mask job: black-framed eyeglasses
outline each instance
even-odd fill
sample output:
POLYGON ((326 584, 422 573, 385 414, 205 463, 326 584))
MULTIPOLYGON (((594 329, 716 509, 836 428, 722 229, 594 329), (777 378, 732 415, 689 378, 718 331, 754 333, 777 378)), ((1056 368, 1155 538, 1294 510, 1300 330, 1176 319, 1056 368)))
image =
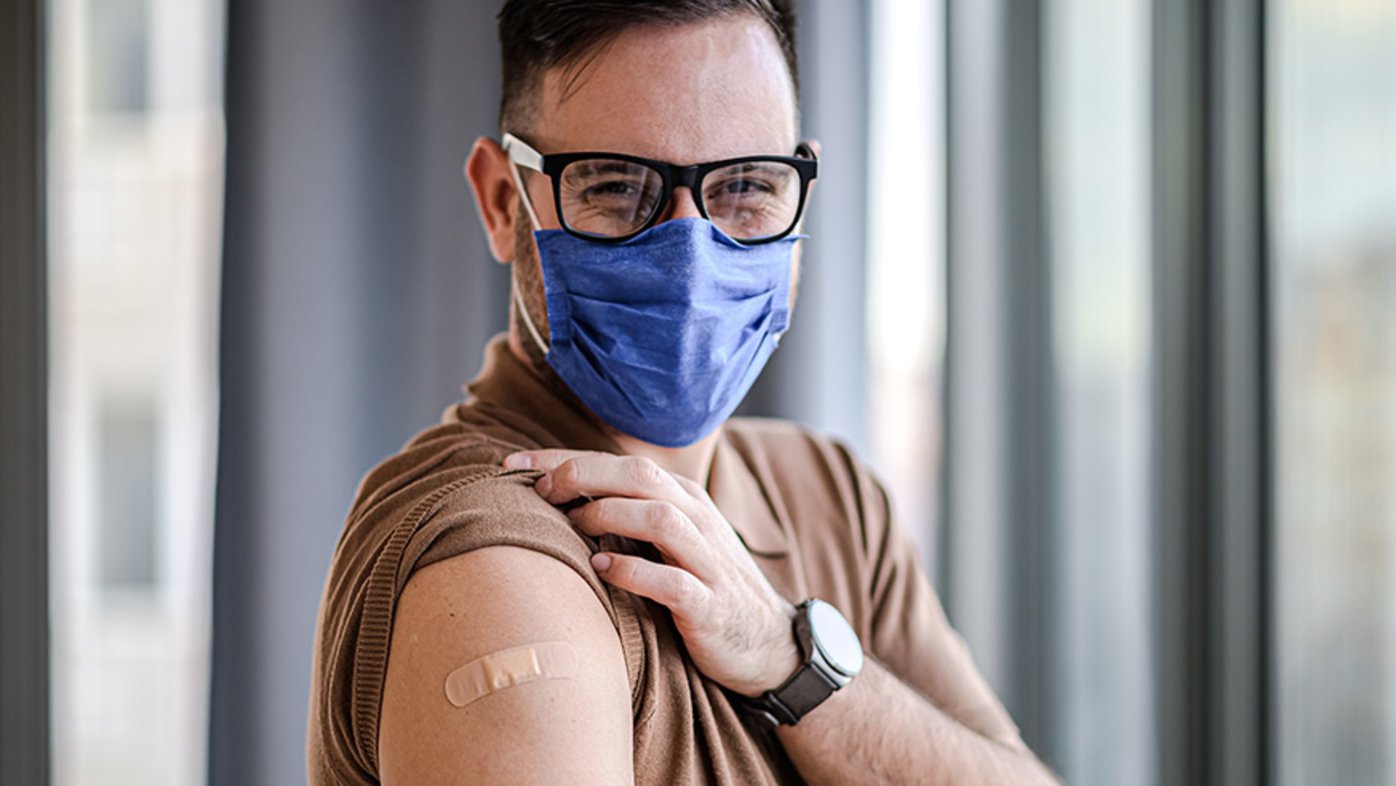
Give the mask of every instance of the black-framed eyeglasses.
POLYGON ((789 235, 800 222, 811 181, 817 176, 818 161, 810 145, 801 142, 794 156, 757 155, 684 166, 617 153, 585 152, 543 155, 511 133, 504 133, 502 144, 512 162, 550 177, 556 212, 564 230, 578 237, 605 242, 624 242, 654 225, 664 213, 676 187, 689 187, 699 213, 735 240, 748 245, 773 242, 789 235))

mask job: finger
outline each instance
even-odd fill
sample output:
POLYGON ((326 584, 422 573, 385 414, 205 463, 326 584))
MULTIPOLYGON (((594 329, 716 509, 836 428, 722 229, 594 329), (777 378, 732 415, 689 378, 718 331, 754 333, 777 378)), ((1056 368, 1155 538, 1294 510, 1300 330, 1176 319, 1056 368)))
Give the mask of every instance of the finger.
POLYGON ((536 482, 535 490, 546 500, 555 506, 580 497, 625 497, 643 499, 655 499, 672 503, 684 509, 691 504, 691 498, 680 488, 672 475, 647 458, 604 454, 585 454, 565 460, 536 482))
POLYGON ((511 454, 504 459, 503 466, 508 469, 537 469, 550 470, 567 460, 590 454, 586 451, 559 449, 538 449, 540 450, 521 451, 511 454))
POLYGON ((620 588, 662 604, 678 617, 698 620, 703 614, 711 594, 709 587, 691 573, 678 567, 656 563, 639 557, 603 552, 592 557, 593 566, 604 580, 620 588))
POLYGON ((732 541, 734 545, 741 545, 732 527, 720 514, 716 516, 710 515, 717 510, 716 506, 706 488, 701 484, 685 476, 674 474, 673 478, 680 488, 689 498, 677 506, 691 518, 698 530, 707 538, 722 537, 732 541))
POLYGON ((702 579, 713 578, 713 554, 710 545, 691 519, 672 504, 662 501, 607 497, 568 511, 568 516, 581 531, 594 537, 612 534, 652 543, 661 551, 667 561, 689 570, 702 579))
POLYGON ((681 475, 675 474, 674 479, 685 492, 695 499, 701 502, 706 502, 710 501, 710 497, 705 487, 697 482, 687 477, 681 475))

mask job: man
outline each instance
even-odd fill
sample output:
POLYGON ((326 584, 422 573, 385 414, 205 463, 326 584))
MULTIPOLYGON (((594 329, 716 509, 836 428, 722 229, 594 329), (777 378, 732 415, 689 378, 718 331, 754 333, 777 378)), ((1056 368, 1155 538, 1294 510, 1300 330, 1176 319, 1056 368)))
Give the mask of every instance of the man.
POLYGON ((478 139, 465 167, 495 258, 513 267, 509 336, 494 341, 468 399, 365 477, 332 566, 321 611, 308 749, 312 784, 1047 783, 1052 779, 1025 746, 949 625, 878 485, 844 448, 790 425, 728 419, 774 348, 795 303, 800 219, 817 171, 816 146, 798 144, 793 18, 778 0, 508 0, 499 15, 504 79, 501 141, 478 139))

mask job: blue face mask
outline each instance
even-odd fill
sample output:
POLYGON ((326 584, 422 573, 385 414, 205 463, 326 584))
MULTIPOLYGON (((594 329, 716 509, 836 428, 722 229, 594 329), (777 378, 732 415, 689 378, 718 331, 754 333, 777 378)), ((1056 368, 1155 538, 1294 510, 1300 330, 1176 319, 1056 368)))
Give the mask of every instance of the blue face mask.
POLYGON ((545 288, 551 347, 544 342, 519 298, 524 320, 551 367, 588 407, 614 428, 650 443, 667 447, 686 447, 713 431, 730 416, 755 381, 788 325, 793 247, 800 235, 756 246, 740 245, 704 218, 683 218, 663 222, 620 244, 587 241, 560 230, 535 230, 545 288))

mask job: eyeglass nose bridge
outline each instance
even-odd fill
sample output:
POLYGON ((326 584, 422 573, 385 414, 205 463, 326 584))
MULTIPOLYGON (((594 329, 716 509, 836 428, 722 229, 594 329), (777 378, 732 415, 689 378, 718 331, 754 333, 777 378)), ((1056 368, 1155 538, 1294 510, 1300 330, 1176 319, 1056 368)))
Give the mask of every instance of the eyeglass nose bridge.
POLYGON ((704 218, 708 218, 707 211, 698 188, 699 182, 704 175, 706 169, 712 168, 702 165, 696 164, 687 166, 671 165, 669 172, 669 182, 664 195, 664 200, 657 208, 661 216, 670 214, 675 205, 675 193, 678 188, 683 187, 688 189, 693 203, 699 214, 704 218))

